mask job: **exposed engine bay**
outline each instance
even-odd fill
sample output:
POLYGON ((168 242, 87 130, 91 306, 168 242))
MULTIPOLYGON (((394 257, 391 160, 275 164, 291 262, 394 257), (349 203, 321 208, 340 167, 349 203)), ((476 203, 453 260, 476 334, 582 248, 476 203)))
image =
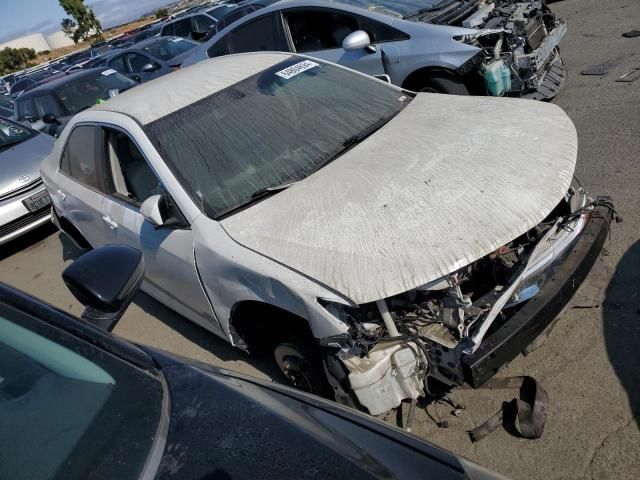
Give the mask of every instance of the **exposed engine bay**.
POLYGON ((474 352, 486 336, 508 322, 523 304, 535 297, 545 282, 562 262, 570 248, 583 230, 589 215, 589 205, 582 189, 572 187, 564 199, 545 220, 529 231, 488 255, 449 275, 406 293, 353 308, 344 307, 334 313, 350 325, 348 342, 341 342, 337 356, 347 369, 350 386, 361 405, 374 415, 381 414, 399 405, 405 399, 415 399, 428 393, 430 378, 449 386, 463 385, 464 379, 460 359, 474 352))
POLYGON ((478 33, 454 37, 459 41, 479 47, 482 51, 477 60, 480 64, 479 71, 483 78, 488 93, 495 96, 530 94, 531 98, 542 99, 552 98, 562 86, 566 72, 558 50, 558 45, 566 33, 566 24, 557 18, 546 6, 544 0, 523 1, 517 0, 473 0, 461 2, 442 2, 420 19, 431 23, 451 25, 478 30, 478 33))

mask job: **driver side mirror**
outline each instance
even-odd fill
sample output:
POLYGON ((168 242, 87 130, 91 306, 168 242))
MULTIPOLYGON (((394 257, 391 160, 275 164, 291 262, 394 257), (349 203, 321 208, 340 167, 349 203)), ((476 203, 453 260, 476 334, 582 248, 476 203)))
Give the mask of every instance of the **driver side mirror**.
POLYGON ((107 331, 111 332, 124 313, 136 294, 144 278, 145 268, 142 253, 138 250, 125 245, 107 245, 90 251, 81 256, 63 271, 62 278, 71 292, 86 308, 80 317, 107 331))
POLYGON ((186 226, 186 222, 177 208, 172 203, 172 199, 167 195, 161 195, 157 194, 149 197, 140 205, 140 214, 153 225, 156 229, 163 228, 181 228, 186 226))
POLYGON ((44 123, 49 124, 56 124, 60 125, 55 115, 51 113, 47 113, 43 115, 42 120, 44 123))
POLYGON ((155 64, 149 62, 143 65, 142 70, 143 72, 150 73, 156 71, 157 69, 156 65, 153 65, 155 64))
POLYGON ((162 211, 167 209, 164 209, 163 195, 152 195, 143 202, 140 207, 140 214, 157 228, 164 224, 165 216, 166 212, 162 211))
POLYGON ((352 51, 364 49, 373 54, 376 50, 375 46, 371 45, 371 41, 369 36, 366 31, 360 30, 356 30, 343 39, 342 48, 347 51, 352 51))

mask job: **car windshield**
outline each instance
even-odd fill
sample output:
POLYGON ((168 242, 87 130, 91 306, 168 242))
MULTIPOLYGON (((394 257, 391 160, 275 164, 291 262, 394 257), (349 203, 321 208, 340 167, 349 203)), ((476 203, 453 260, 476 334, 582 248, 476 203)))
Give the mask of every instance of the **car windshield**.
POLYGON ((142 50, 151 55, 164 61, 167 61, 190 50, 196 46, 197 44, 186 39, 174 37, 164 37, 155 42, 150 45, 143 47, 142 50))
POLYGON ((56 89, 56 95, 59 99, 65 111, 65 115, 72 115, 88 107, 109 99, 112 95, 128 89, 136 85, 136 82, 117 72, 111 69, 107 69, 92 75, 82 75, 74 81, 70 81, 61 86, 56 89))
POLYGON ((139 478, 152 448, 162 413, 163 387, 157 378, 82 340, 0 303, 0 478, 37 480, 79 478, 139 478))
POLYGON ((402 18, 413 16, 424 10, 428 10, 443 1, 441 0, 357 0, 341 0, 341 3, 345 3, 350 5, 357 6, 380 13, 402 18))
POLYGON ((28 139, 35 135, 34 131, 26 128, 19 124, 11 122, 3 118, 0 118, 0 150, 16 144, 28 139))
POLYGON ((411 99, 397 89, 365 76, 338 67, 296 57, 291 58, 188 106, 144 126, 147 135, 196 204, 211 218, 216 218, 250 201, 259 191, 303 179, 340 154, 353 139, 380 121, 395 116, 411 99))

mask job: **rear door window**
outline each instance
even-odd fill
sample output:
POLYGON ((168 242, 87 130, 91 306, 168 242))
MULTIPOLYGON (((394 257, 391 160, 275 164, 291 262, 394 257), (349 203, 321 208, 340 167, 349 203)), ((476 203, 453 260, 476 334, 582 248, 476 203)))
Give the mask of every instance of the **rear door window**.
POLYGON ((170 23, 162 27, 162 29, 160 33, 160 36, 172 36, 174 31, 174 23, 170 23))
POLYGON ((185 18, 174 23, 174 35, 181 37, 190 37, 191 33, 191 18, 185 18))
POLYGON ((62 157, 61 170, 73 179, 82 184, 96 190, 104 192, 103 183, 99 174, 98 157, 98 137, 99 131, 98 127, 82 125, 76 127, 70 135, 64 150, 62 157))
POLYGON ((17 104, 18 118, 16 119, 22 121, 32 117, 38 117, 37 112, 32 98, 25 99, 18 99, 17 104))
POLYGON ((42 117, 49 112, 57 117, 64 116, 64 114, 58 102, 53 95, 48 94, 50 95, 46 95, 34 98, 34 101, 38 117, 42 117))
POLYGON ((226 35, 221 39, 214 44, 207 50, 207 54, 209 58, 213 58, 230 54, 229 43, 229 35, 226 35))
POLYGON ((229 44, 231 53, 239 53, 259 51, 277 51, 288 50, 283 32, 280 28, 275 14, 269 14, 241 25, 234 30, 229 35, 229 44))
POLYGON ((129 68, 132 73, 138 73, 142 72, 145 65, 149 63, 154 63, 147 57, 141 54, 137 53, 128 53, 127 56, 127 61, 129 68))
POLYGON ((109 65, 110 68, 112 68, 118 72, 124 74, 130 73, 127 68, 127 67, 125 63, 125 57, 124 55, 120 55, 110 60, 109 65))
POLYGON ((195 32, 206 32, 216 23, 213 19, 206 15, 197 15, 192 18, 192 30, 195 32))

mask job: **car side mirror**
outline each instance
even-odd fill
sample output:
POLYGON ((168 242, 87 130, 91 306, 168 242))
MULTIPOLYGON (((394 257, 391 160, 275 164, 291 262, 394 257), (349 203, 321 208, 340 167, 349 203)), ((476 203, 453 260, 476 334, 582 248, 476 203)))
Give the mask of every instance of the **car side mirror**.
POLYGON ((156 65, 153 64, 149 62, 149 63, 144 64, 142 68, 142 71, 148 73, 156 71, 157 69, 156 65))
POLYGON ((156 227, 162 226, 164 224, 166 209, 164 203, 165 203, 162 195, 152 195, 143 202, 140 207, 140 214, 156 227))
POLYGON ((356 30, 343 39, 342 48, 347 51, 353 51, 357 50, 364 49, 371 52, 375 52, 375 46, 371 46, 371 41, 369 36, 366 31, 360 30, 356 30))
POLYGON ((42 120, 44 123, 49 124, 59 124, 59 123, 55 115, 51 113, 47 113, 43 115, 42 120))
POLYGON ((74 297, 86 307, 81 318, 106 331, 111 331, 120 319, 133 299, 143 280, 145 272, 144 260, 141 251, 125 245, 107 245, 90 251, 82 255, 63 271, 62 278, 74 297))

